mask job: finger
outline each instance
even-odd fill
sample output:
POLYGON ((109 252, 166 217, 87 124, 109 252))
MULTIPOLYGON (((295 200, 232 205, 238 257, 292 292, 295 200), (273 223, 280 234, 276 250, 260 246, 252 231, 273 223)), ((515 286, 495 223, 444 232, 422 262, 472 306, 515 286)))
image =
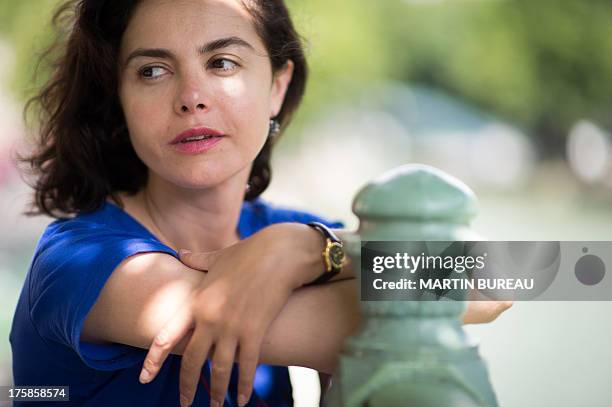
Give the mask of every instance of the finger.
POLYGON ((211 252, 199 252, 195 253, 185 250, 181 249, 179 252, 179 257, 181 262, 191 268, 198 270, 207 271, 214 263, 219 255, 219 251, 211 252))
POLYGON ((210 335, 199 328, 193 335, 183 354, 181 362, 179 381, 180 397, 180 403, 181 407, 189 406, 193 401, 197 389, 197 385, 201 374, 202 368, 207 357, 212 343, 212 339, 210 335))
POLYGON ((192 319, 188 307, 181 307, 178 313, 157 333, 145 358, 139 379, 141 383, 146 384, 153 380, 156 376, 167 357, 171 351, 191 329, 192 325, 192 319))
POLYGON ((240 344, 238 360, 239 366, 238 402, 239 406, 242 407, 247 404, 250 399, 252 391, 254 378, 259 359, 259 355, 261 347, 261 341, 257 340, 251 340, 240 344))
POLYGON ((468 307, 466 312, 463 316, 463 322, 467 324, 489 323, 493 321, 503 312, 512 306, 513 302, 511 301, 468 301, 468 307))
POLYGON ((237 344, 236 340, 227 340, 216 344, 212 362, 211 377, 211 406, 222 406, 227 390, 231 375, 237 344))

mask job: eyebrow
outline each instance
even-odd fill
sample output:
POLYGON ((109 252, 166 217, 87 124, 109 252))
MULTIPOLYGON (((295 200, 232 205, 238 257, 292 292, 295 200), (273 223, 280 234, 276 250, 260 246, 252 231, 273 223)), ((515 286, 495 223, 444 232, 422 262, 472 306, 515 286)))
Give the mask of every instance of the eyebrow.
MULTIPOLYGON (((201 55, 232 46, 240 46, 254 51, 254 47, 246 41, 239 37, 232 36, 230 37, 220 38, 209 42, 198 48, 197 49, 197 53, 201 55)), ((124 63, 124 67, 128 65, 130 61, 138 57, 147 57, 167 59, 175 59, 175 55, 171 50, 160 48, 138 48, 129 54, 124 63)))

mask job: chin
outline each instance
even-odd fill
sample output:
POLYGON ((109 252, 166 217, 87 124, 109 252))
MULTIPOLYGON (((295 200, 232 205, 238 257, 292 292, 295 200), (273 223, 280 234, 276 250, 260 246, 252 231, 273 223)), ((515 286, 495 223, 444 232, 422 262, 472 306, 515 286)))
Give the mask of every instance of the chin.
POLYGON ((246 173, 244 179, 245 183, 252 164, 251 161, 225 156, 224 160, 215 159, 197 162, 187 160, 175 161, 163 164, 157 168, 152 167, 150 173, 177 187, 192 189, 202 189, 214 187, 222 184, 236 177, 243 178, 241 174, 246 173))
POLYGON ((222 178, 207 176, 201 176, 197 177, 191 176, 186 177, 179 177, 171 179, 166 180, 178 187, 189 189, 205 189, 213 187, 222 183, 224 179, 222 178))
POLYGON ((209 169, 206 170, 202 169, 193 170, 188 173, 175 174, 164 177, 166 181, 171 183, 178 187, 189 189, 205 189, 214 187, 222 184, 232 178, 232 172, 226 170, 224 171, 213 171, 209 169))

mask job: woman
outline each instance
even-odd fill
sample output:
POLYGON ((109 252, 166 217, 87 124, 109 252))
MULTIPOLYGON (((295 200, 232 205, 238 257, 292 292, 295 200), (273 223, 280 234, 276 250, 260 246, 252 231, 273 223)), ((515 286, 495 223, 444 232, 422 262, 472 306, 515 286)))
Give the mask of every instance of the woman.
MULTIPOLYGON (((343 338, 357 328, 360 318, 349 264, 330 283, 304 287, 323 272, 321 253, 327 237, 303 223, 317 220, 338 227, 310 214, 272 207, 258 198, 270 181, 269 158, 273 143, 301 100, 307 73, 302 48, 282 0, 69 1, 55 17, 60 24, 74 10, 75 18, 58 55, 53 76, 34 101, 41 106, 41 134, 38 151, 29 159, 36 176, 36 211, 58 217, 75 216, 53 222, 41 237, 19 301, 11 333, 15 385, 69 385, 73 405, 196 405, 290 405, 291 395, 286 368, 276 368, 267 392, 259 380, 265 371, 255 373, 257 364, 308 366, 331 374, 343 338)), ((471 310, 465 318, 479 321, 496 316, 502 309, 471 310)))

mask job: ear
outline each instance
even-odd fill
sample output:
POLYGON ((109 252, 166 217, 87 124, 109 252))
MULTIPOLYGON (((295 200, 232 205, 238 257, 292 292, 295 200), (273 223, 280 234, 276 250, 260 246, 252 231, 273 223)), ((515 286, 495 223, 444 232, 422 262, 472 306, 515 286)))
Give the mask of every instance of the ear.
POLYGON ((287 60, 285 66, 275 73, 272 81, 270 105, 270 117, 274 117, 278 115, 282 107, 285 96, 294 71, 294 64, 292 60, 287 60))

